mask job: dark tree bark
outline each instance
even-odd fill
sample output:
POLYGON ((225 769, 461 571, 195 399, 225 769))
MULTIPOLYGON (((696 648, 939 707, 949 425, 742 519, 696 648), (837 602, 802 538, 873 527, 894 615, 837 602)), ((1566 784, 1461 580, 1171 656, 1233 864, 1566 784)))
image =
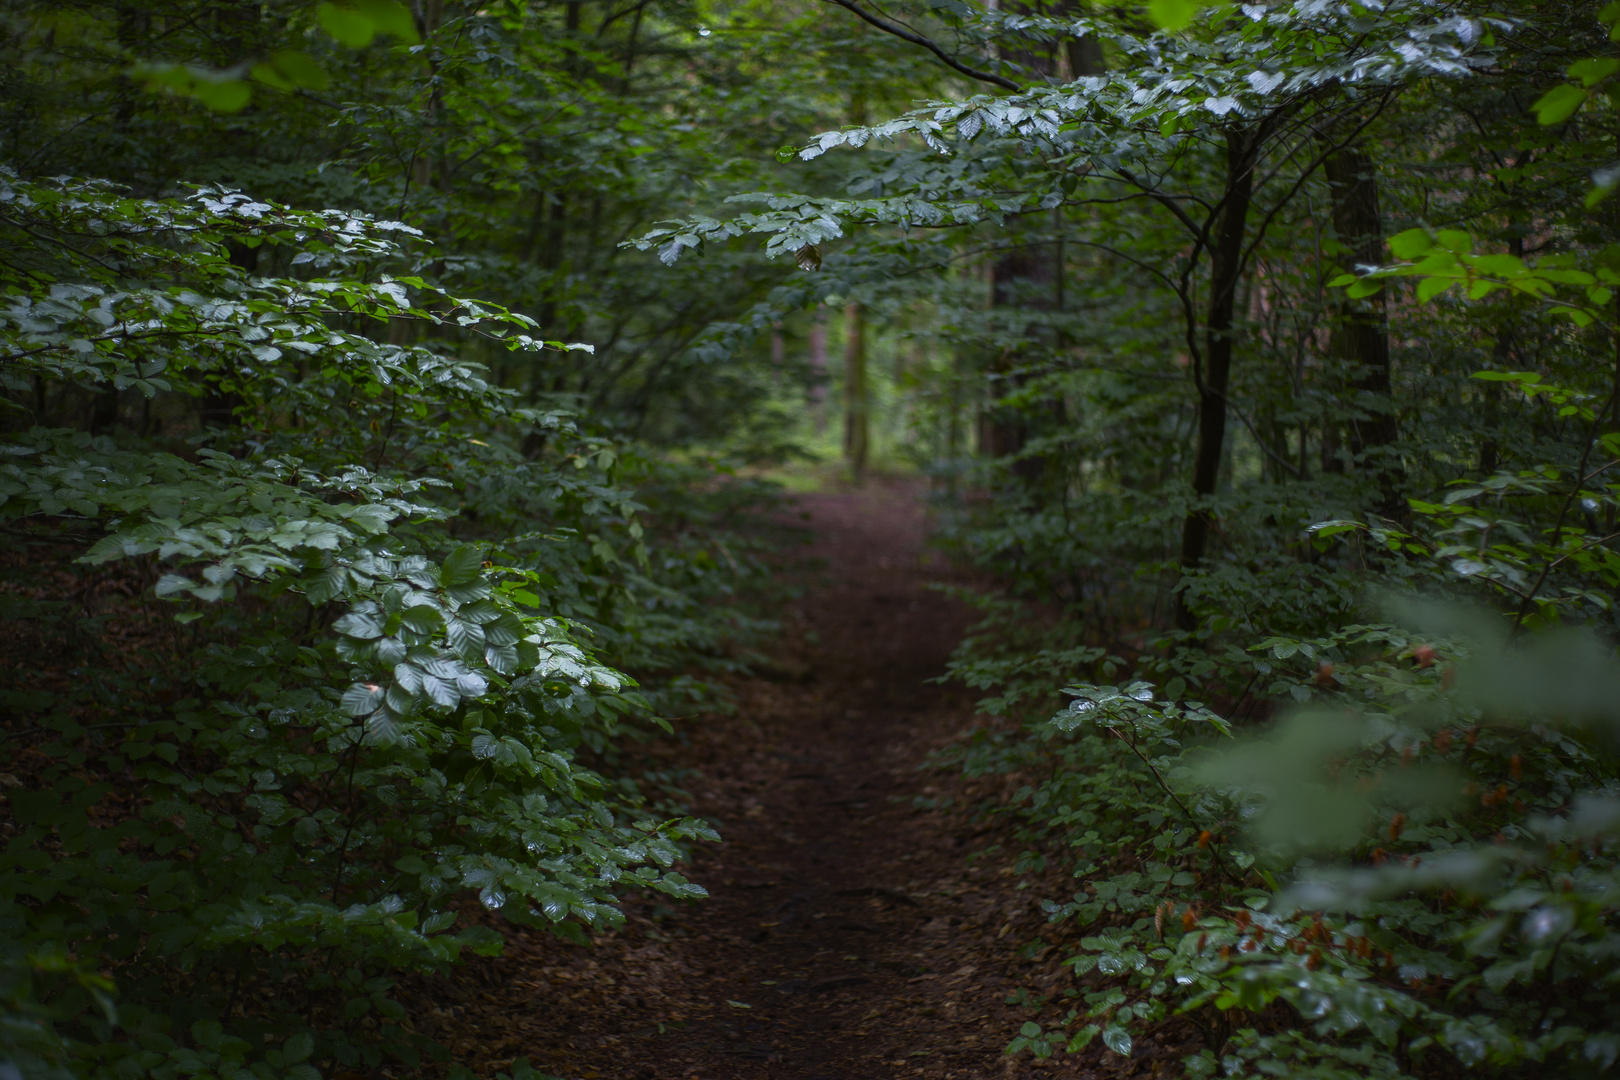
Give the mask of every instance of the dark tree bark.
POLYGON ((864 313, 859 302, 850 302, 845 308, 845 362, 844 373, 845 423, 843 448, 846 459, 857 481, 863 477, 867 465, 869 449, 869 416, 866 338, 864 313))
MULTIPOLYGON (((1226 170, 1223 201, 1212 239, 1209 305, 1205 322, 1204 345, 1198 388, 1198 433, 1193 482, 1194 505, 1184 520, 1180 562, 1183 572, 1198 568, 1204 562, 1213 515, 1206 502, 1215 492, 1223 453, 1227 411, 1227 398, 1234 344, 1232 330, 1255 168, 1263 138, 1262 132, 1250 128, 1230 130, 1226 137, 1226 170)), ((1193 630, 1195 620, 1182 595, 1177 620, 1183 629, 1193 630)))
POLYGON ((1066 50, 1071 78, 1079 78, 1104 74, 1106 70, 1105 62, 1100 42, 1093 35, 1084 37, 1067 39, 1066 50))
MULTIPOLYGON (((1359 412, 1346 426, 1350 453, 1358 468, 1369 469, 1378 477, 1381 493, 1379 510, 1387 517, 1405 520, 1399 466, 1381 452, 1398 438, 1397 418, 1391 398, 1391 363, 1385 295, 1380 292, 1368 298, 1344 301, 1332 335, 1331 352, 1353 370, 1350 384, 1359 412)), ((1324 167, 1331 198, 1334 230, 1350 251, 1348 258, 1355 265, 1380 265, 1384 260, 1384 245, 1376 173, 1371 159, 1360 149, 1346 148, 1325 158, 1324 167)))
MULTIPOLYGON (((1501 420, 1501 384, 1494 382, 1483 383, 1482 396, 1485 403, 1484 429, 1486 434, 1480 448, 1478 470, 1482 476, 1491 476, 1499 467, 1501 446, 1497 436, 1501 420)), ((1493 362, 1498 370, 1507 370, 1514 356, 1513 341, 1514 327, 1512 319, 1513 311, 1512 306, 1506 306, 1500 315, 1492 352, 1493 362)), ((1524 255, 1524 243, 1522 234, 1514 234, 1508 238, 1509 253, 1521 259, 1524 255)), ((1617 379, 1620 379, 1620 368, 1617 368, 1617 379)), ((1620 409, 1620 398, 1615 405, 1620 409)))
MULTIPOLYGON (((991 303, 993 307, 1007 309, 1049 310, 1056 287, 1055 282, 1061 272, 1050 244, 1036 243, 1015 248, 991 267, 991 303)), ((988 409, 983 417, 980 438, 980 450, 986 456, 999 458, 1018 454, 1029 437, 1025 417, 1015 408, 988 409)), ((990 370, 990 393, 1001 398, 1014 391, 1023 380, 1020 355, 1010 346, 996 355, 990 370)), ((1021 459, 1014 467, 1014 473, 1027 481, 1037 480, 1041 462, 1021 459)), ((1030 331, 1027 319, 1022 325, 1008 327, 1009 332, 1021 336, 1030 331)))
POLYGON ((810 379, 807 397, 817 437, 825 433, 827 423, 826 336, 825 305, 818 304, 813 314, 807 337, 808 358, 810 371, 810 379))
MULTIPOLYGON (((991 276, 991 304, 995 307, 1022 307, 1038 311, 1062 310, 1065 275, 1060 215, 1054 217, 1059 237, 1017 247, 993 264, 991 276)), ((1106 70, 1100 43, 1092 37, 1066 39, 1060 47, 1040 53, 1026 49, 1003 52, 1003 57, 1042 77, 1076 78, 1103 74, 1106 70)), ((1030 436, 1026 417, 1015 409, 990 409, 981 419, 980 449, 988 457, 1007 457, 1020 453, 1030 436)), ((992 393, 1000 397, 1012 392, 1023 380, 1019 355, 1006 349, 996 356, 991 372, 992 393)), ((1013 473, 1029 484, 1038 484, 1048 473, 1048 462, 1038 458, 1022 458, 1013 465, 1013 473)), ((1078 6, 1071 0, 1062 0, 1055 4, 1021 3, 1018 10, 1034 12, 1046 8, 1056 16, 1075 15, 1078 6)), ((1060 401, 1054 405, 1051 420, 1061 425, 1064 418, 1060 401)), ((1027 325, 1010 329, 1021 336, 1029 329, 1027 325)))
MULTIPOLYGON (((843 445, 844 456, 857 482, 863 479, 869 452, 869 397, 866 328, 863 307, 857 300, 846 303, 844 325, 845 338, 843 392, 844 418, 843 445)), ((861 125, 868 123, 866 88, 857 84, 852 93, 848 112, 850 124, 861 125)))

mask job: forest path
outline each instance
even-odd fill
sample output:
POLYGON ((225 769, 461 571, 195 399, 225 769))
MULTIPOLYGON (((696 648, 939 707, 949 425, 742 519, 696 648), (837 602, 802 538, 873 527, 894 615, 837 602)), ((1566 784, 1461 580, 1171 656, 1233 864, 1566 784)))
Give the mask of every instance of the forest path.
POLYGON ((929 755, 973 723, 970 694, 932 684, 973 613, 927 586, 952 576, 943 559, 925 548, 925 518, 916 486, 875 479, 860 491, 804 496, 822 569, 799 575, 807 590, 777 613, 784 623, 775 676, 738 681, 739 712, 677 725, 684 737, 654 749, 692 798, 692 812, 719 820, 723 843, 701 846, 686 873, 711 891, 708 901, 670 906, 634 899, 625 928, 581 949, 511 928, 507 953, 455 979, 456 1001, 439 999, 440 1037, 493 1068, 518 1055, 567 1080, 875 1080, 900 1077, 971 1078, 1075 1074, 1001 1052, 1031 1011, 1004 1003, 1026 966, 1015 947, 1041 931, 1038 895, 1016 888, 1006 851, 969 863, 976 843, 969 816, 929 805, 947 794, 960 806, 967 786, 957 773, 922 769, 929 755))

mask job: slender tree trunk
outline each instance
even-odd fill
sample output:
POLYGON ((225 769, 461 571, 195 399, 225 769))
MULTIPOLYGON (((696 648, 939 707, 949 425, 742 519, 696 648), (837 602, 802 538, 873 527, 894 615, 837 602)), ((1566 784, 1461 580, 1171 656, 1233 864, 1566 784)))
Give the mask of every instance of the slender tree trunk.
MULTIPOLYGON (((442 101, 440 85, 438 55, 431 40, 443 20, 443 0, 413 0, 412 11, 419 35, 425 45, 421 53, 427 64, 430 90, 421 115, 421 128, 423 135, 412 158, 408 182, 416 188, 425 191, 433 185, 435 170, 434 155, 442 150, 441 141, 437 130, 442 101)), ((440 162, 439 173, 441 181, 448 182, 444 163, 440 162)))
MULTIPOLYGON (((1063 307, 1063 247, 1061 243, 1062 211, 1054 209, 1051 218, 1060 240, 1017 244, 990 267, 990 308, 1046 310, 1063 307)), ((1094 39, 1071 39, 1039 49, 1034 44, 1014 50, 1001 44, 1000 55, 1036 73, 1061 79, 1102 72, 1102 53, 1094 39)), ((978 453, 993 458, 1013 457, 1022 450, 1030 435, 1029 420, 1019 408, 990 407, 978 419, 978 453)), ((1006 397, 1024 382, 1021 358, 1013 348, 1002 348, 990 362, 990 399, 1006 397)), ((1061 0, 1050 6, 1027 1, 1000 6, 1031 15, 1075 15, 1077 6, 1074 0, 1061 0)), ((1039 458, 1022 458, 1013 464, 1013 474, 1030 484, 1039 483, 1049 464, 1039 458)), ((1005 327, 1011 337, 1025 337, 1036 315, 1005 327)), ((1008 217, 1008 229, 1027 227, 1025 214, 1008 217)), ((1060 409, 1055 415, 1056 423, 1063 423, 1060 409)))
POLYGON ((963 439, 962 410, 962 388, 966 377, 961 349, 953 349, 946 407, 947 421, 945 433, 947 469, 946 478, 946 489, 948 497, 954 501, 958 493, 958 480, 963 439))
MULTIPOLYGON (((1382 291, 1362 300, 1345 300, 1333 332, 1330 351, 1354 370, 1349 386, 1356 398, 1357 416, 1348 423, 1349 450, 1358 468, 1370 470, 1377 478, 1381 491, 1379 509, 1384 516, 1405 521, 1404 501, 1400 493, 1400 468, 1382 451, 1398 437, 1397 420, 1391 396, 1391 365, 1385 295, 1382 291)), ((1371 159, 1360 149, 1346 148, 1327 157, 1324 166, 1331 198, 1334 227, 1340 241, 1350 249, 1350 260, 1357 265, 1380 265, 1385 258, 1376 173, 1371 159)))
POLYGON ((827 396, 826 375, 826 336, 825 307, 818 303, 808 333, 808 344, 810 379, 807 396, 815 432, 818 437, 825 433, 827 420, 826 400, 827 396))
POLYGON ((857 480, 863 477, 867 465, 869 436, 869 411, 866 338, 864 314, 860 304, 852 301, 845 308, 845 357, 844 380, 845 414, 844 447, 845 457, 857 480))
POLYGON ((911 406, 911 389, 929 370, 929 351, 923 341, 919 339, 913 342, 912 361, 909 368, 904 361, 903 354, 897 351, 895 378, 896 401, 894 426, 898 443, 908 446, 915 442, 910 424, 912 412, 911 406))
MULTIPOLYGON (((869 436, 869 408, 867 366, 866 331, 863 309, 857 301, 849 301, 845 309, 844 402, 844 425, 843 446, 845 458, 858 482, 862 479, 867 465, 869 436)), ((851 95, 848 114, 851 123, 858 125, 868 123, 868 112, 865 87, 857 84, 851 95)))
MULTIPOLYGON (((1055 235, 1013 249, 992 266, 991 301, 993 307, 1015 307, 1062 312, 1065 296, 1064 214, 1056 207, 1049 216, 1055 235)), ((1100 43, 1093 37, 1066 39, 1061 45, 1038 51, 1032 48, 1003 51, 1004 56, 1041 75, 1069 79, 1099 75, 1106 71, 1100 43)), ((988 409, 981 418, 980 447, 985 456, 1007 457, 1019 454, 1031 436, 1029 418, 1015 408, 988 409)), ((1020 355, 1009 349, 997 353, 991 372, 992 395, 1002 398, 1015 390, 1024 380, 1020 355)), ((1057 462, 1040 457, 1024 457, 1013 464, 1012 472, 1030 486, 1057 474, 1057 462)), ((1061 429, 1067 421, 1061 398, 1050 403, 1049 415, 1040 418, 1040 424, 1061 429)), ((1071 0, 1060 0, 1048 9, 1053 15, 1074 15, 1086 7, 1071 0)), ((1020 12, 1045 13, 1040 4, 1024 3, 1014 5, 1020 12)), ((1033 319, 1007 329, 1013 336, 1025 336, 1033 319)), ((1049 343, 1064 345, 1062 338, 1047 334, 1049 343)), ((1022 215, 1010 219, 1009 228, 1024 220, 1022 215)))
MULTIPOLYGON (((1620 333, 1616 333, 1612 345, 1614 351, 1611 375, 1611 414, 1609 418, 1609 432, 1620 432, 1620 333)), ((1606 507, 1603 533, 1607 535, 1615 532, 1617 515, 1615 506, 1612 501, 1606 507)), ((1620 297, 1616 297, 1616 314, 1620 316, 1620 297)))
POLYGON ((1319 451, 1321 470, 1323 474, 1341 474, 1345 472, 1341 441, 1341 426, 1339 420, 1330 413, 1324 413, 1323 428, 1319 451))
MULTIPOLYGON (((1483 387, 1485 437, 1480 448, 1478 468, 1482 476, 1489 476, 1495 473, 1498 467, 1501 447, 1498 438, 1498 426, 1501 420, 1501 383, 1487 381, 1483 387)), ((1493 362, 1497 370, 1506 370, 1511 361, 1512 353, 1511 345, 1513 329, 1512 320, 1513 308, 1509 305, 1504 310, 1497 328, 1496 339, 1492 352, 1493 362)), ((1512 235, 1508 240, 1509 253, 1522 259, 1524 252, 1523 235, 1512 235)))
MULTIPOLYGON (((1248 212, 1252 197, 1254 168, 1264 136, 1253 128, 1229 131, 1226 138, 1227 159, 1224 203, 1213 236, 1208 311, 1205 324, 1203 370, 1199 384, 1198 433, 1193 482, 1194 505, 1184 520, 1180 560, 1183 572, 1200 568, 1205 558, 1213 516, 1207 501, 1215 493, 1223 456, 1233 341, 1232 326, 1248 212)), ((1181 593, 1177 620, 1184 630, 1194 629, 1194 618, 1181 593)))

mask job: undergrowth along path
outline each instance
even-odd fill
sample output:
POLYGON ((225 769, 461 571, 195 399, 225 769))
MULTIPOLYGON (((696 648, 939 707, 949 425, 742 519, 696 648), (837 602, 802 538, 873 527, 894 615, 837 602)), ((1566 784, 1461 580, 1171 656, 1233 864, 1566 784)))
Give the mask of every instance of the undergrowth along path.
POLYGON ((494 1070, 520 1055, 566 1080, 646 1080, 670 1078, 856 1080, 900 1077, 973 1078, 1071 1074, 1070 1068, 1001 1052, 1031 1011, 1006 999, 1043 990, 1019 947, 1040 932, 1039 891, 1019 887, 1008 858, 960 807, 983 794, 951 772, 924 769, 929 756, 973 724, 970 694, 934 683, 973 613, 929 586, 952 576, 943 559, 925 548, 925 515, 915 486, 877 479, 860 491, 804 496, 821 569, 806 576, 804 594, 779 612, 785 629, 768 676, 739 681, 737 714, 685 722, 681 738, 653 748, 662 768, 681 775, 696 812, 717 820, 724 840, 699 849, 689 874, 713 896, 677 909, 631 900, 624 929, 579 948, 517 930, 502 958, 476 962, 438 996, 436 1036, 494 1070))

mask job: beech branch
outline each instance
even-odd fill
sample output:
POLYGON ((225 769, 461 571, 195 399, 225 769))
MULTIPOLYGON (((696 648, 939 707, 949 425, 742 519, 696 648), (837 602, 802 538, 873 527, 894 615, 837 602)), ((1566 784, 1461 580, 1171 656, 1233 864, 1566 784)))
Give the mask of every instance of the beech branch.
POLYGON ((1021 90, 1020 85, 1002 76, 970 67, 949 54, 935 42, 906 28, 869 13, 852 0, 830 0, 834 3, 849 10, 864 21, 885 32, 932 52, 944 63, 954 70, 973 79, 993 84, 1013 92, 1021 90))

